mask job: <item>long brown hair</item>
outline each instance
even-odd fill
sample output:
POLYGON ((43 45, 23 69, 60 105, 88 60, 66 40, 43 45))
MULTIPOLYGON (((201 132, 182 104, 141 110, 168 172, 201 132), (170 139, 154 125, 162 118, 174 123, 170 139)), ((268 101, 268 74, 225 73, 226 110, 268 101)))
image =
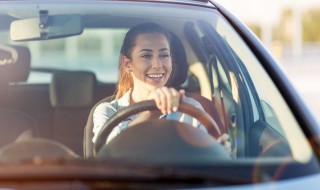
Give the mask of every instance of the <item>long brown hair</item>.
POLYGON ((170 38, 170 33, 159 25, 154 23, 142 23, 131 28, 126 34, 121 48, 119 62, 118 70, 119 80, 117 87, 116 94, 116 99, 118 99, 123 96, 126 92, 132 88, 133 88, 133 80, 131 74, 131 73, 126 72, 124 63, 122 60, 122 56, 124 56, 128 58, 128 59, 132 59, 132 51, 136 44, 136 40, 137 36, 141 34, 152 33, 160 33, 165 35, 170 45, 171 36, 170 38))

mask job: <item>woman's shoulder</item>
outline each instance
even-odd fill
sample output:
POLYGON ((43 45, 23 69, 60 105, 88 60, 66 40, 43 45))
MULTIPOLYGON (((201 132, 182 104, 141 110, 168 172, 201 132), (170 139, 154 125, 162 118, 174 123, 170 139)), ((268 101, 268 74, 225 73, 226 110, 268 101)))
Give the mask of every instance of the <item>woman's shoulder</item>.
POLYGON ((183 99, 183 101, 191 104, 199 108, 202 108, 202 105, 196 100, 190 97, 184 96, 183 99))
POLYGON ((107 112, 107 113, 111 111, 111 112, 115 112, 120 109, 129 105, 129 100, 130 96, 129 92, 128 92, 123 95, 123 96, 118 99, 115 99, 111 101, 108 101, 102 102, 96 107, 95 112, 97 111, 102 112, 107 112))
POLYGON ((118 99, 114 100, 110 102, 102 102, 96 106, 94 113, 95 111, 95 113, 99 112, 106 113, 111 112, 115 112, 119 109, 118 106, 118 100, 116 100, 118 99))

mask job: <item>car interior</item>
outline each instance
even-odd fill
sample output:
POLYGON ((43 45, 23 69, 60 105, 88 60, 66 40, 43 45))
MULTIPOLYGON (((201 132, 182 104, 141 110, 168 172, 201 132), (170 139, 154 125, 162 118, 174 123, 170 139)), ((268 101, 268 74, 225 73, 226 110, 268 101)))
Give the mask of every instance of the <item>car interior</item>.
POLYGON ((1 92, 0 96, 1 104, 1 118, 3 118, 1 127, 7 127, 1 130, 8 132, 7 140, 2 138, 2 146, 13 142, 29 130, 30 135, 37 137, 52 139, 62 143, 74 150, 77 154, 82 155, 83 130, 90 110, 93 104, 105 95, 111 95, 114 90, 114 84, 104 85, 100 88, 101 93, 99 97, 98 85, 94 73, 86 71, 63 71, 53 73, 51 83, 49 84, 22 84, 27 80, 30 70, 30 53, 26 47, 18 46, 2 46, 1 51, 1 60, 7 60, 13 58, 16 63, 5 65, 0 67, 1 75, 1 92), (13 138, 8 135, 17 134, 13 138), (11 127, 8 123, 12 123, 11 127), (15 54, 17 58, 13 57, 15 54))
MULTIPOLYGON (((26 80, 31 70, 30 63, 30 52, 26 47, 20 46, 8 46, 2 45, 1 52, 1 60, 8 60, 11 58, 16 62, 13 64, 8 64, 0 67, 2 75, 1 84, 1 102, 1 117, 5 118, 2 122, 8 123, 5 125, 1 125, 8 134, 16 136, 8 136, 8 139, 2 139, 2 146, 23 138, 39 137, 56 141, 70 148, 78 155, 88 158, 92 158, 94 153, 92 140, 93 134, 92 130, 93 126, 92 115, 94 109, 99 103, 112 100, 115 89, 115 84, 99 84, 93 72, 85 71, 57 71, 53 73, 50 84, 22 84, 26 80), (7 120, 14 120, 12 126, 9 125, 7 120)), ((167 85, 178 89, 183 87, 183 85, 187 79, 192 77, 189 72, 186 53, 180 40, 176 36, 171 43, 175 62, 173 70, 174 74, 174 78, 170 78, 167 85)), ((257 142, 263 142, 267 144, 262 146, 263 150, 268 149, 270 142, 279 142, 284 141, 262 122, 256 122, 254 128, 251 132, 253 141, 258 143, 251 143, 252 147, 251 156, 258 156, 261 152, 261 145, 257 142), (260 139, 261 136, 269 138, 265 140, 260 139)), ((218 113, 222 113, 221 108, 217 108, 210 100, 202 96, 199 91, 186 89, 188 96, 193 98, 200 102, 207 113, 213 117, 221 132, 226 129, 223 125, 218 113)), ((208 128, 208 133, 215 137, 219 136, 214 130, 208 128)), ((287 152, 279 151, 285 155, 291 154, 287 152)))
MULTIPOLYGON (((265 108, 260 105, 260 99, 252 79, 243 59, 228 43, 225 38, 218 33, 214 27, 218 27, 218 19, 212 23, 202 20, 182 18, 178 19, 162 18, 160 14, 148 19, 137 16, 130 18, 130 14, 138 14, 127 11, 128 17, 109 11, 120 24, 118 25, 110 18, 98 13, 105 10, 97 10, 97 15, 91 14, 84 16, 83 25, 79 25, 81 18, 74 14, 52 17, 57 20, 70 19, 76 27, 68 34, 64 30, 60 36, 51 36, 47 33, 46 39, 39 39, 33 35, 24 37, 25 34, 13 33, 14 42, 0 45, 0 106, 1 110, 0 119, 6 124, 1 124, 2 131, 8 131, 9 135, 1 140, 1 147, 26 139, 38 138, 49 144, 61 143, 64 150, 69 149, 76 154, 70 157, 78 158, 91 159, 95 157, 95 148, 92 142, 93 132, 92 112, 99 103, 113 100, 116 87, 116 81, 107 82, 101 81, 95 72, 85 68, 73 69, 61 69, 41 67, 30 62, 37 56, 37 52, 31 51, 32 45, 19 41, 24 40, 48 42, 48 48, 52 48, 49 42, 54 43, 56 38, 72 40, 72 36, 80 35, 83 30, 110 28, 115 29, 121 28, 126 30, 136 24, 149 21, 155 22, 168 28, 172 35, 171 44, 173 55, 173 73, 167 85, 178 89, 182 88, 186 90, 186 95, 200 102, 206 112, 210 116, 221 133, 229 133, 232 146, 232 159, 264 157, 290 157, 294 155, 284 133, 281 128, 279 121, 271 106, 265 103, 268 114, 263 113, 265 108), (29 83, 30 74, 35 72, 50 74, 50 83, 29 83), (100 24, 100 19, 104 20, 104 25, 100 24)), ((216 129, 208 127, 208 133, 216 139, 219 135, 216 129)), ((14 22, 13 31, 19 24, 26 25, 18 19, 14 22)), ((117 36, 115 46, 121 46, 122 38, 117 36)), ((45 11, 40 11, 40 18, 49 14, 45 11)), ((35 19, 31 19, 26 21, 31 25, 35 23, 35 19)), ((177 16, 184 15, 181 11, 177 16)), ((68 53, 65 58, 67 65, 68 53)), ((68 151, 61 151, 69 155, 68 151)), ((289 141, 294 141, 291 136, 289 141)))

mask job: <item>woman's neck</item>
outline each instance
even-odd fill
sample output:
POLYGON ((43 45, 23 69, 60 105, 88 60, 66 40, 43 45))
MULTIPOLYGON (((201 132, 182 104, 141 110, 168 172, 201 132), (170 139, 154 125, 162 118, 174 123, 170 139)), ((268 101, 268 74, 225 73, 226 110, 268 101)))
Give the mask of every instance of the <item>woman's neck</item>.
POLYGON ((144 89, 137 88, 133 88, 130 96, 130 103, 133 103, 143 101, 148 99, 146 98, 148 98, 151 91, 144 89))

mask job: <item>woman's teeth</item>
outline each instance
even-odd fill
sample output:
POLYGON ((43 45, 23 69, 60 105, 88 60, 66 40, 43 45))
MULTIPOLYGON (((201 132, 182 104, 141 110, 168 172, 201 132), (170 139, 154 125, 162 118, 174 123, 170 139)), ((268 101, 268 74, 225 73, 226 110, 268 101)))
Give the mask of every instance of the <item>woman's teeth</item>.
POLYGON ((149 78, 156 79, 162 78, 164 74, 147 74, 146 76, 149 78))

